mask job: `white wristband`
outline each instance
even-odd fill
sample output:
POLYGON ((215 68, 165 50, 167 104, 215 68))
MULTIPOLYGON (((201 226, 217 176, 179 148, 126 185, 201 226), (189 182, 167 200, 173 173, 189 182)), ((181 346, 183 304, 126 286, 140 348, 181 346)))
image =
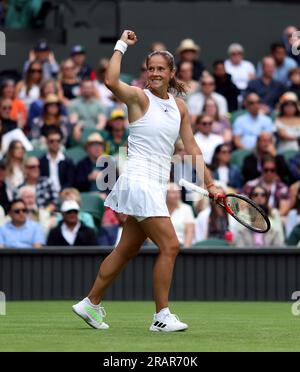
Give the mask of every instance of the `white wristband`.
POLYGON ((128 46, 124 41, 120 40, 118 40, 114 48, 114 50, 118 50, 119 51, 123 54, 125 53, 128 47, 128 46))

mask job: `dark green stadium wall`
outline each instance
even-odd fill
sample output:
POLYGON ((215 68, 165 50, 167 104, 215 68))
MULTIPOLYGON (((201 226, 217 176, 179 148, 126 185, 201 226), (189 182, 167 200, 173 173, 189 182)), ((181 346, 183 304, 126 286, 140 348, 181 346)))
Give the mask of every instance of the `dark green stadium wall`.
MULTIPOLYGON (((240 42, 246 47, 246 58, 256 62, 268 51, 270 42, 280 40, 282 29, 290 23, 300 27, 299 15, 300 11, 300 5, 282 4, 276 3, 244 4, 212 2, 143 2, 120 2, 119 15, 119 24, 120 30, 130 28, 134 29, 139 37, 140 43, 127 54, 123 70, 132 74, 137 74, 139 65, 146 54, 152 41, 159 40, 164 41, 173 53, 182 38, 192 37, 202 48, 201 58, 207 67, 211 66, 212 61, 217 58, 222 58, 226 56, 226 49, 231 42, 240 42)), ((99 37, 114 37, 117 22, 116 13, 116 5, 111 2, 99 2, 99 6, 86 13, 83 17, 88 17, 90 22, 90 29, 81 28, 77 29, 72 27, 72 20, 77 17, 65 11, 65 21, 66 31, 64 40, 65 44, 59 43, 55 37, 57 30, 52 30, 52 37, 48 35, 53 40, 52 44, 56 53, 58 60, 67 57, 70 46, 75 43, 86 44, 89 62, 94 65, 98 62, 99 58, 110 55, 112 50, 112 44, 99 43, 99 37)), ((42 32, 37 31, 33 34, 21 31, 7 32, 7 56, 0 56, 0 70, 11 68, 20 68, 28 53, 28 49, 42 36, 42 32)))

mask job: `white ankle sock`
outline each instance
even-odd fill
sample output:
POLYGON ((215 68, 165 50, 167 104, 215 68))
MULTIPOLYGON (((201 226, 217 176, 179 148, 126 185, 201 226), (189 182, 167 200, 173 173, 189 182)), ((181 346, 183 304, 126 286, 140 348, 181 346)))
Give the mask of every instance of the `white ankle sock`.
POLYGON ((156 317, 158 318, 163 317, 170 314, 170 311, 168 307, 161 309, 157 314, 156 312, 156 317))
POLYGON ((97 308, 98 309, 101 303, 100 303, 97 305, 93 304, 88 297, 84 298, 83 300, 85 303, 94 308, 97 308))

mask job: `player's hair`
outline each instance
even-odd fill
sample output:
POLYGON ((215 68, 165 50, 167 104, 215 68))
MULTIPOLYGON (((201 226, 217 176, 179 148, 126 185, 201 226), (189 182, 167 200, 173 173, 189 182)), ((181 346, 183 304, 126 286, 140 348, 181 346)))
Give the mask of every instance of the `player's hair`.
MULTIPOLYGON (((175 61, 174 57, 170 52, 166 51, 154 51, 147 56, 146 63, 147 67, 148 67, 150 59, 154 56, 162 56, 167 62, 170 71, 173 71, 175 68, 175 61)), ((168 92, 173 93, 176 95, 182 95, 186 94, 186 92, 185 85, 174 76, 170 81, 169 83, 168 92)))

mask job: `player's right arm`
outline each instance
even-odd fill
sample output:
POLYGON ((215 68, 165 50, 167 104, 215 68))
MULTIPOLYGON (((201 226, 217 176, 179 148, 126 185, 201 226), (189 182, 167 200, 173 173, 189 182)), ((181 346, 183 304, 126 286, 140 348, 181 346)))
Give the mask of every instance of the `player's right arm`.
MULTIPOLYGON (((131 86, 121 81, 120 80, 121 63, 123 54, 120 50, 115 50, 111 58, 106 72, 105 81, 105 85, 123 102, 130 108, 133 105, 139 105, 143 110, 144 103, 148 102, 147 101, 145 93, 140 88, 131 86)), ((125 30, 120 39, 124 42, 129 46, 136 44, 137 38, 133 31, 125 30)))

